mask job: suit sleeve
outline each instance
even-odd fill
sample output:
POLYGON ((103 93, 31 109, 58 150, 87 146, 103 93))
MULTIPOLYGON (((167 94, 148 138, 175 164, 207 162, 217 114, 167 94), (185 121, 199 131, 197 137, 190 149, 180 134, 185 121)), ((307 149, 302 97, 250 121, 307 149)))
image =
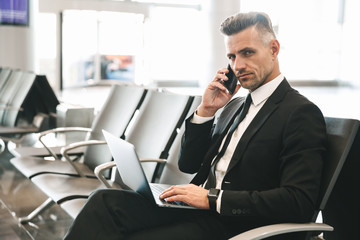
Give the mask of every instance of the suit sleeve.
POLYGON ((198 172, 203 163, 204 159, 212 156, 213 152, 209 151, 211 149, 215 151, 217 147, 212 148, 213 144, 218 140, 227 125, 233 117, 235 112, 234 109, 238 109, 242 102, 244 102, 245 98, 234 98, 222 109, 216 114, 220 117, 216 117, 209 121, 202 124, 195 124, 191 122, 193 115, 188 118, 185 122, 185 132, 182 139, 181 147, 179 155, 179 159, 178 164, 180 170, 186 173, 194 173, 198 172))
POLYGON ((262 191, 246 191, 224 190, 221 201, 221 215, 234 216, 254 216, 277 221, 284 221, 305 222, 311 220, 317 201, 318 194, 320 186, 322 169, 325 150, 326 138, 325 122, 323 116, 318 108, 314 104, 301 105, 289 115, 283 127, 281 152, 279 154, 279 167, 278 171, 279 177, 279 186, 275 188, 262 191))
POLYGON ((187 173, 196 173, 199 169, 202 163, 203 159, 209 148, 211 140, 211 134, 213 126, 214 120, 211 120, 202 124, 195 124, 191 122, 192 116, 190 116, 185 123, 185 132, 182 138, 181 151, 180 149, 178 165, 180 170, 187 173))

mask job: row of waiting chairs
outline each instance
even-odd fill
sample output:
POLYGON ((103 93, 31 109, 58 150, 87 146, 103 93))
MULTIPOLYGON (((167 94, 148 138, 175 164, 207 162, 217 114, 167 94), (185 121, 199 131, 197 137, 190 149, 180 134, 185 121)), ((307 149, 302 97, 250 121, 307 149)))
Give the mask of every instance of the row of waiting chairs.
MULTIPOLYGON (((67 210, 71 204, 72 200, 80 198, 85 199, 94 190, 105 186, 94 176, 94 168, 101 164, 111 162, 112 157, 106 145, 101 131, 103 129, 134 144, 140 158, 153 159, 167 159, 171 148, 180 144, 177 138, 183 129, 183 123, 186 117, 193 112, 200 103, 201 97, 177 94, 131 85, 114 85, 102 109, 95 119, 90 131, 90 136, 87 141, 72 144, 62 149, 62 155, 65 161, 50 161, 38 156, 20 155, 18 150, 17 156, 10 160, 13 165, 40 188, 50 198, 27 217, 21 219, 21 223, 29 221, 39 213, 55 203, 59 204, 74 217, 80 208, 67 210), (73 161, 70 151, 76 148, 87 146, 81 161, 73 161)), ((144 168, 149 181, 153 181, 160 176, 158 169, 162 168, 156 163, 145 163, 144 168)), ((115 175, 113 185, 119 186, 121 179, 115 175)), ((45 131, 47 133, 67 130, 62 128, 45 131)), ((107 171, 106 178, 111 177, 111 171, 107 171)), ((16 148, 12 151, 17 152, 16 148)))
MULTIPOLYGON (((134 144, 140 158, 144 160, 144 167, 149 181, 171 184, 180 184, 189 182, 192 176, 181 173, 177 167, 177 156, 179 152, 181 137, 184 130, 184 119, 195 110, 201 101, 201 97, 175 94, 135 86, 121 85, 114 85, 102 110, 96 118, 92 127, 89 140, 64 147, 61 151, 65 161, 47 161, 40 157, 20 156, 11 159, 11 163, 28 177, 49 197, 46 201, 28 216, 19 220, 24 223, 30 221, 44 210, 54 204, 58 204, 73 217, 77 215, 90 193, 96 189, 108 187, 115 188, 122 187, 121 177, 116 171, 112 171, 114 164, 110 153, 106 146, 101 131, 103 129, 134 144), (73 162, 70 153, 74 148, 87 146, 83 159, 79 162, 73 162), (149 159, 157 164, 147 165, 149 159)), ((342 171, 343 167, 350 164, 356 168, 360 165, 357 160, 359 156, 359 120, 326 117, 326 121, 328 140, 328 147, 319 202, 313 218, 313 223, 305 224, 278 224, 257 229, 238 235, 233 239, 262 239, 278 234, 297 231, 331 231, 332 227, 325 224, 314 224, 319 211, 323 211, 324 220, 334 224, 336 236, 337 232, 352 234, 348 227, 337 223, 328 216, 336 212, 326 204, 334 198, 334 190, 338 189, 338 180, 344 178, 342 171)), ((332 239, 331 235, 325 235, 332 239)))
POLYGON ((51 127, 50 120, 50 115, 56 113, 56 106, 60 103, 52 90, 45 76, 36 74, 32 72, 19 70, 8 68, 0 68, 0 134, 1 138, 7 141, 9 136, 15 136, 21 134, 40 131, 51 127))

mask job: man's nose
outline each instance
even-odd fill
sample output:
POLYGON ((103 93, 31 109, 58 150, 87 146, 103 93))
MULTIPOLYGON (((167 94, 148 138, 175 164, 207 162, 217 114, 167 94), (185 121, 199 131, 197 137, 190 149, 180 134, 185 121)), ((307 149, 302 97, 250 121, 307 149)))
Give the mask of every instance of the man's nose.
POLYGON ((237 58, 234 64, 234 70, 237 72, 242 72, 245 68, 246 70, 246 63, 244 59, 241 59, 237 58))

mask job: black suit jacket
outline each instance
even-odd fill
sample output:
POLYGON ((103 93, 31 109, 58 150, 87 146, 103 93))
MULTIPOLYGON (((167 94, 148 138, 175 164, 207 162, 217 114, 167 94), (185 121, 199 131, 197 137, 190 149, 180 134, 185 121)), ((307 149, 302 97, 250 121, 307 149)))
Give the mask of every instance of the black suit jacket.
MULTIPOLYGON (((318 107, 296 91, 284 79, 255 117, 243 135, 235 150, 222 184, 223 194, 221 202, 221 216, 248 216, 268 223, 283 222, 302 222, 309 221, 314 213, 319 189, 325 149, 326 135, 324 118, 318 107)), ((203 124, 194 124, 190 122, 191 117, 186 120, 186 130, 183 137, 182 146, 179 158, 179 167, 182 171, 190 173, 197 173, 191 183, 199 185, 204 183, 208 176, 211 162, 217 153, 222 140, 234 119, 236 110, 243 105, 244 98, 235 98, 225 106, 214 128, 212 120, 203 124)))

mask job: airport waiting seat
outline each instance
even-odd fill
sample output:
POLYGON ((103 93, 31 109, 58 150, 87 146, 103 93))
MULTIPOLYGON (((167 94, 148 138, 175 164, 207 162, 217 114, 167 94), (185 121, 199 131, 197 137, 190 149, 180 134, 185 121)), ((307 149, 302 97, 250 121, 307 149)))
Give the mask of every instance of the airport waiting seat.
MULTIPOLYGON (((186 126, 182 125, 178 132, 178 134, 174 141, 170 150, 169 151, 169 155, 167 159, 163 159, 159 158, 157 159, 141 158, 142 165, 152 162, 164 164, 164 166, 160 175, 158 183, 174 185, 179 184, 188 184, 191 180, 195 174, 189 174, 181 172, 178 167, 178 156, 180 149, 182 136, 184 132, 185 127, 186 126)), ((116 163, 114 161, 102 164, 96 167, 95 170, 96 175, 101 182, 108 188, 117 188, 121 189, 124 185, 118 172, 116 172, 116 176, 114 181, 109 180, 105 177, 103 173, 108 169, 116 167, 116 163)))
MULTIPOLYGON (((348 159, 350 150, 353 148, 358 148, 360 147, 353 144, 359 131, 359 120, 326 117, 327 143, 327 149, 323 172, 322 181, 317 209, 313 215, 312 222, 308 223, 296 223, 298 224, 290 223, 276 224, 257 228, 243 233, 231 238, 231 240, 258 240, 282 234, 298 232, 307 232, 306 236, 304 236, 304 240, 308 240, 322 232, 331 235, 331 231, 336 232, 337 226, 332 226, 322 223, 315 223, 319 212, 326 212, 327 204, 330 197, 341 173, 344 165, 348 159)), ((345 218, 339 221, 346 221, 345 218)), ((324 222, 326 223, 326 218, 324 218, 324 222)))
MULTIPOLYGON (((49 116, 47 111, 46 111, 37 104, 33 102, 34 98, 30 98, 32 90, 37 83, 43 79, 39 76, 31 72, 16 70, 12 70, 4 86, 0 90, 0 135, 3 140, 7 141, 13 138, 8 138, 27 133, 37 132, 45 129, 48 125, 49 116)), ((35 99, 39 97, 38 93, 35 99)), ((55 106, 59 103, 56 101, 55 106)))
MULTIPOLYGON (((105 111, 102 109, 96 116, 90 128, 76 127, 60 127, 37 133, 39 134, 30 134, 22 139, 8 142, 8 150, 16 157, 28 157, 33 156, 42 157, 51 156, 58 160, 61 156, 60 149, 70 142, 66 143, 61 137, 54 137, 60 135, 75 134, 80 136, 87 135, 87 138, 84 136, 84 140, 97 139, 99 135, 95 137, 94 132, 98 132, 101 128, 103 124, 110 123, 110 118, 106 121, 107 115, 105 114, 111 115, 111 109, 105 111)), ((135 85, 127 84, 116 84, 110 89, 109 94, 117 95, 117 97, 113 96, 114 98, 118 98, 118 103, 112 107, 119 115, 124 114, 124 118, 117 121, 120 126, 130 119, 133 113, 130 109, 137 108, 138 101, 142 99, 146 93, 146 90, 135 85), (118 86, 117 93, 113 93, 115 86, 118 86), (120 92, 120 88, 124 87, 123 93, 120 92), (132 86, 135 92, 131 93, 132 86), (121 99, 127 99, 127 102, 121 99), (118 112, 120 111, 125 111, 122 113, 118 112), (128 106, 127 109, 123 107, 128 106)), ((83 148, 78 148, 71 152, 71 155, 79 155, 83 154, 84 150, 83 148)), ((39 88, 39 89, 43 89, 45 84, 43 82, 39 88)), ((101 134, 99 139, 102 139, 101 134)), ((48 99, 50 97, 44 96, 48 99)))
MULTIPOLYGON (((163 169, 159 174, 159 183, 172 184, 186 184, 190 182, 194 175, 181 172, 178 167, 178 156, 180 149, 182 136, 185 128, 185 124, 182 124, 169 150, 168 159, 156 159, 142 158, 143 165, 147 164, 150 162, 155 162, 163 165, 163 169)), ((95 172, 99 180, 108 188, 122 188, 123 184, 120 176, 116 170, 116 174, 115 179, 112 180, 106 179, 103 173, 107 170, 115 167, 115 161, 102 164, 95 168, 95 172)), ((87 200, 87 198, 77 198, 63 203, 60 205, 72 218, 76 217, 87 200)), ((193 102, 188 112, 188 116, 193 113, 201 101, 201 97, 195 97, 193 102)))
POLYGON ((91 128, 78 128, 74 127, 50 129, 40 134, 40 142, 41 137, 51 133, 82 131, 89 132, 89 141, 73 143, 70 146, 74 148, 86 147, 82 161, 74 161, 67 152, 64 157, 66 161, 61 161, 57 154, 50 148, 44 145, 56 160, 52 161, 46 160, 42 157, 31 156, 17 157, 12 158, 10 161, 20 172, 28 178, 31 178, 39 174, 46 173, 53 173, 70 175, 95 176, 93 171, 96 166, 101 163, 106 162, 111 160, 111 154, 107 151, 106 146, 102 146, 104 138, 101 132, 103 128, 112 132, 117 136, 122 137, 129 123, 142 101, 146 94, 147 90, 141 87, 126 85, 113 85, 107 98, 100 112, 95 119, 91 128))
MULTIPOLYGON (((145 98, 137 113, 129 125, 129 129, 125 132, 125 140, 134 143, 140 151, 138 155, 142 158, 146 157, 151 158, 163 158, 167 157, 168 148, 170 147, 177 129, 184 119, 193 100, 193 97, 186 95, 170 94, 154 90, 149 90, 145 98)), ((28 222, 44 210, 56 203, 61 204, 72 199, 81 198, 87 198, 94 190, 104 187, 98 179, 78 176, 74 176, 54 174, 47 173, 38 175, 31 178, 32 182, 49 197, 45 202, 26 217, 18 219, 23 223, 28 222)), ((64 153, 73 148, 70 146, 64 149, 64 153)), ((101 157, 101 152, 97 155, 101 157)), ((153 178, 150 173, 149 178, 153 178)), ((106 144, 102 145, 107 148, 106 144)))
POLYGON ((7 83, 7 87, 2 94, 1 98, 3 104, 0 108, 0 118, 2 126, 15 126, 18 115, 21 110, 22 112, 21 106, 26 96, 34 82, 36 77, 36 73, 17 71, 19 72, 14 72, 15 77, 10 79, 7 83))
POLYGON ((46 117, 45 114, 40 114, 33 119, 33 122, 24 122, 20 117, 22 112, 26 111, 22 105, 25 100, 28 93, 36 78, 36 74, 29 72, 25 72, 18 70, 13 70, 8 78, 8 79, 3 87, 0 91, 0 134, 3 140, 8 140, 7 136, 12 135, 21 134, 31 132, 35 132, 39 130, 39 128, 46 117))
POLYGON ((57 107, 60 103, 54 91, 45 75, 36 75, 36 78, 21 106, 25 110, 20 113, 20 118, 27 122, 31 122, 38 113, 42 113, 46 114, 51 118, 49 124, 49 129, 55 127, 55 123, 56 111, 57 107))
MULTIPOLYGON (((3 68, 0 73, 0 129, 2 123, 1 121, 6 110, 18 111, 20 110, 19 108, 11 107, 7 106, 11 96, 15 93, 11 90, 15 89, 15 84, 11 84, 11 82, 17 83, 16 82, 21 78, 22 72, 20 71, 12 71, 11 69, 7 68, 3 68)), ((3 139, 0 139, 0 154, 5 148, 5 143, 3 139)))

